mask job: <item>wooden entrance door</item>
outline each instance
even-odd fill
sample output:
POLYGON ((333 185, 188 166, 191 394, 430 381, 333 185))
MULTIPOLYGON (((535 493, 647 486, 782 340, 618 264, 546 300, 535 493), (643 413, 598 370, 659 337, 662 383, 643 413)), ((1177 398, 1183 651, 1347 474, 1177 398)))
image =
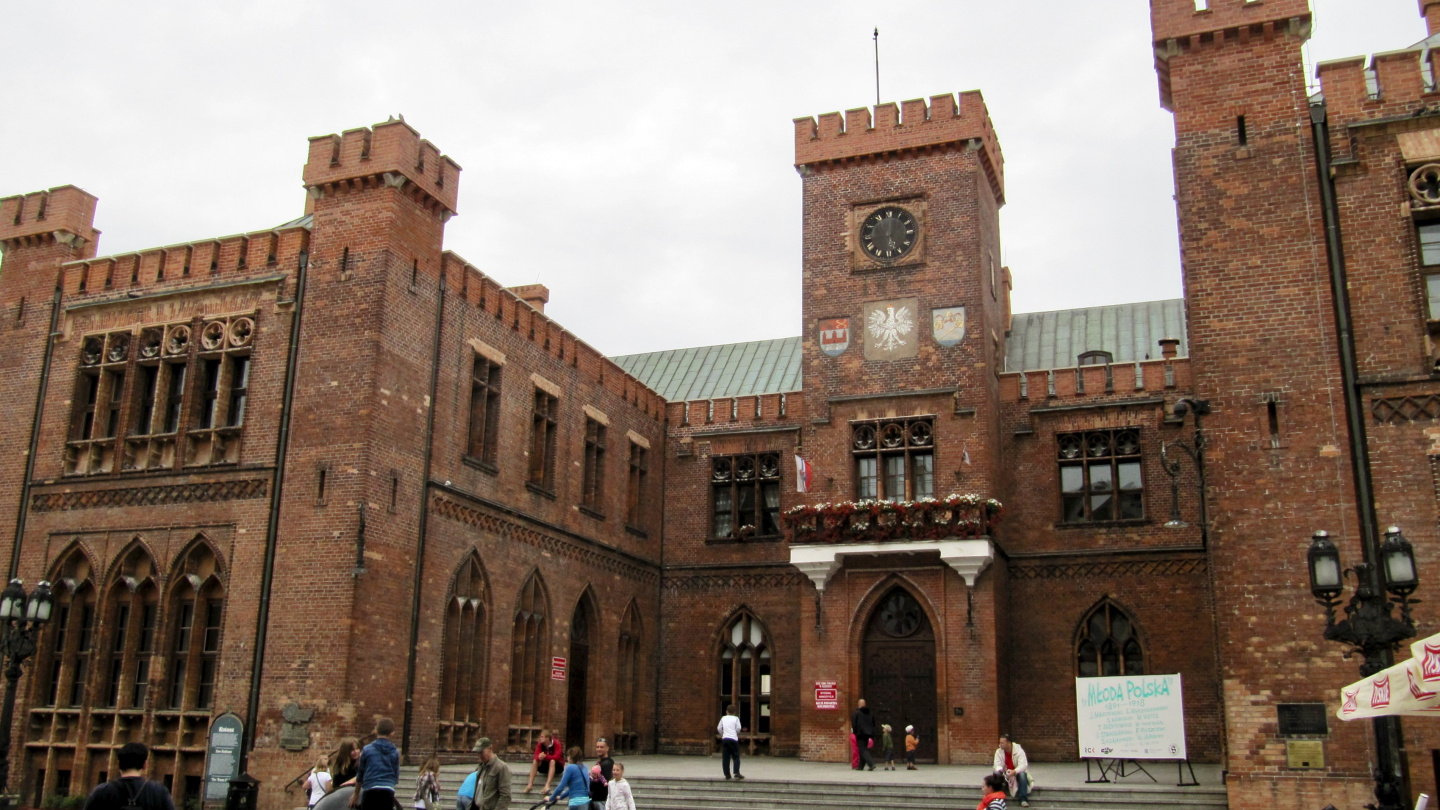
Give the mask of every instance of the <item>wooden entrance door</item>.
POLYGON ((592 753, 586 741, 588 656, 590 647, 590 618, 586 600, 582 599, 577 606, 571 623, 571 641, 569 651, 567 716, 566 733, 563 739, 567 747, 581 746, 588 755, 592 753))
POLYGON ((937 749, 937 711, 934 631, 918 601, 905 589, 897 586, 881 599, 867 624, 862 649, 862 696, 874 715, 877 728, 883 723, 891 724, 897 760, 903 759, 905 727, 913 724, 919 737, 917 760, 935 761, 937 749))

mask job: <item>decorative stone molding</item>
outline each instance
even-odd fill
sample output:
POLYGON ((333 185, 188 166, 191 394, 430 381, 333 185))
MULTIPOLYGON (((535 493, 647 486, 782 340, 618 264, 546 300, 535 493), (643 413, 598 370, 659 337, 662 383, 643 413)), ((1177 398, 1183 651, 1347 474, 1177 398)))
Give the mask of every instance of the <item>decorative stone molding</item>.
POLYGON ((671 592, 708 590, 762 590, 800 586, 806 579, 795 572, 752 574, 712 574, 678 575, 668 574, 664 581, 664 589, 671 592))
POLYGON ((841 567, 844 557, 937 551, 941 559, 961 576, 968 587, 973 587, 978 576, 994 559, 994 548, 989 538, 959 539, 881 542, 848 544, 840 543, 817 545, 792 545, 790 549, 790 562, 814 583, 818 591, 823 591, 829 579, 841 567))
POLYGON ((1205 558, 1187 558, 1183 559, 1043 564, 1016 563, 1011 565, 1009 572, 1011 580, 1096 578, 1101 577, 1173 576, 1203 573, 1208 569, 1205 558))
POLYGON ((31 508, 37 512, 65 511, 93 508, 112 508, 134 506, 157 506, 261 498, 268 495, 269 478, 253 479, 128 488, 107 489, 35 494, 32 498, 31 508))
POLYGON ((523 542, 546 552, 578 561, 588 566, 613 573, 635 581, 653 584, 658 578, 658 572, 594 550, 585 548, 560 538, 539 531, 500 516, 480 511, 440 495, 435 495, 431 501, 431 508, 435 514, 488 532, 504 540, 523 542))

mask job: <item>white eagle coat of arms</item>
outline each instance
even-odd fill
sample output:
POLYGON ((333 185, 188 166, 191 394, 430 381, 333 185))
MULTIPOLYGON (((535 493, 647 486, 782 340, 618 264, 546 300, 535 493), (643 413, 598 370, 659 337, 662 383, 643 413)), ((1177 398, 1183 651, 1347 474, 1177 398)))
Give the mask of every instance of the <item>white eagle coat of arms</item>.
POLYGON ((882 351, 890 352, 907 344, 905 338, 915 330, 915 319, 908 306, 886 306, 883 310, 875 309, 870 312, 867 325, 870 335, 877 340, 876 347, 882 351))

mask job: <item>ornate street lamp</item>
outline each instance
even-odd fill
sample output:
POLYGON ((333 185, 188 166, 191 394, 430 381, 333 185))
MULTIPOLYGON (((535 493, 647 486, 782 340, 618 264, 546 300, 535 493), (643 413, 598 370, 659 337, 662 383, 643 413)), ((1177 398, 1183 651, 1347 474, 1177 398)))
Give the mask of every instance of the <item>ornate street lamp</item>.
POLYGON ((42 580, 27 597, 21 580, 13 578, 0 594, 0 654, 6 658, 4 703, 0 711, 0 810, 12 805, 12 798, 8 792, 8 780, 10 769, 10 744, 17 684, 22 672, 22 664, 36 652, 36 637, 41 627, 50 620, 53 608, 53 596, 48 582, 42 580))
MULTIPOLYGON (((1387 530, 1379 551, 1380 563, 1361 562, 1351 569, 1342 569, 1339 551, 1323 530, 1314 533, 1307 555, 1311 591, 1318 603, 1326 609, 1325 639, 1346 645, 1346 658, 1358 652, 1364 658, 1359 670, 1364 678, 1388 667, 1387 658, 1399 649, 1402 642, 1417 635, 1409 598, 1419 585, 1412 547, 1397 526, 1387 530), (1345 619, 1338 619, 1337 614, 1346 574, 1354 575, 1356 582, 1355 593, 1344 609, 1345 619), (1391 614, 1392 605, 1400 606, 1399 618, 1391 614)), ((1404 810, 1402 794, 1403 777, 1399 762, 1397 717, 1373 718, 1377 747, 1376 790, 1376 810, 1404 810)))
POLYGON ((1180 459, 1170 457, 1170 449, 1178 449, 1188 456, 1196 466, 1199 495, 1199 516, 1202 545, 1208 545, 1208 525, 1204 457, 1205 443, 1202 428, 1202 417, 1211 413, 1209 401, 1186 396, 1178 400, 1173 407, 1173 415, 1182 422, 1187 415, 1194 413, 1195 429, 1189 444, 1183 441, 1165 442, 1161 445, 1161 466, 1171 479, 1172 507, 1170 519, 1164 524, 1165 528, 1175 529, 1186 528, 1190 525, 1181 518, 1178 502, 1180 459))

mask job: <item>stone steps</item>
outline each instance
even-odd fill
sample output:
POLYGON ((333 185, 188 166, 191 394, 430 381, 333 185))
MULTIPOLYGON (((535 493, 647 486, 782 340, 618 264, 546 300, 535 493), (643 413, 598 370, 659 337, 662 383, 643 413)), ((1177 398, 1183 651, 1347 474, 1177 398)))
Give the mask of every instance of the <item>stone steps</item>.
MULTIPOLYGON (((645 810, 731 810, 738 807, 769 808, 776 810, 827 810, 835 807, 858 810, 950 810, 974 806, 980 795, 976 787, 868 781, 859 773, 853 781, 814 781, 753 778, 727 781, 717 775, 709 778, 651 775, 631 781, 637 805, 645 810)), ((1163 784, 1134 786, 1125 785, 1043 786, 1031 798, 1030 807, 1034 810, 1224 810, 1228 805, 1223 786, 1176 788, 1163 784)), ((440 802, 440 810, 453 808, 455 791, 471 767, 453 765, 442 768, 442 785, 447 789, 440 802)), ((521 794, 528 774, 514 766, 512 808, 522 810, 541 800, 538 783, 533 794, 521 794)), ((408 808, 409 786, 414 784, 417 767, 402 767, 400 799, 408 808)))

